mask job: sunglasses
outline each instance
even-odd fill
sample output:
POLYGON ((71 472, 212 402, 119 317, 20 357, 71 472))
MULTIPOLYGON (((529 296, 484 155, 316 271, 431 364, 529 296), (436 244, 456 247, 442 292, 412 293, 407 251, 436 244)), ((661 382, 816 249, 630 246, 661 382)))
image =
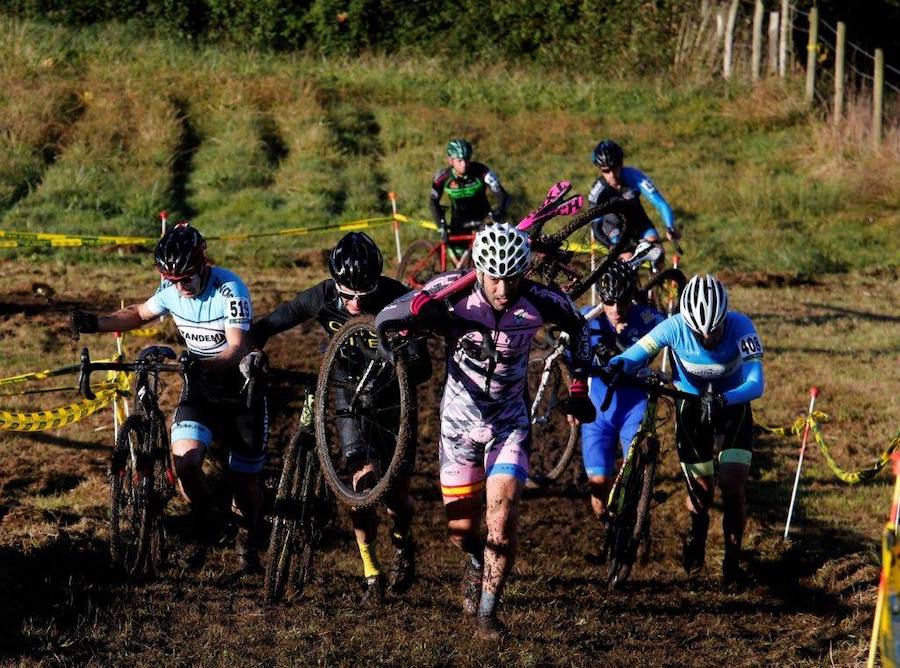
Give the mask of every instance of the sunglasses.
POLYGON ((628 307, 631 303, 630 300, 617 301, 613 300, 613 301, 602 300, 602 303, 606 306, 613 306, 617 305, 621 309, 628 307))
POLYGON ((613 168, 601 167, 600 169, 601 173, 607 174, 616 171, 617 168, 613 168))
POLYGON ((174 276, 165 274, 161 274, 162 278, 174 284, 183 284, 191 282, 198 273, 193 273, 180 276, 174 276))
POLYGON ((370 296, 375 292, 375 289, 364 291, 351 291, 338 287, 337 291, 339 295, 343 300, 348 302, 356 300, 361 301, 370 296))

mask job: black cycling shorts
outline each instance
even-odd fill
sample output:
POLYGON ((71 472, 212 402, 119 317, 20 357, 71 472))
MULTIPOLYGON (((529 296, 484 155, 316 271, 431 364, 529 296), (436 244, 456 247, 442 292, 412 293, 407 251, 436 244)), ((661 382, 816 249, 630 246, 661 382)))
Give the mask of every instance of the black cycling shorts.
POLYGON ((702 423, 700 413, 700 402, 695 400, 690 401, 678 399, 676 403, 676 445, 680 461, 685 474, 691 477, 702 477, 713 476, 715 472, 714 459, 717 453, 719 463, 743 464, 749 467, 752 459, 753 424, 752 413, 749 402, 725 407, 712 425, 702 423))
POLYGON ((219 399, 196 391, 182 396, 173 416, 172 440, 189 439, 200 441, 208 448, 213 440, 228 451, 228 465, 231 470, 240 473, 260 473, 266 457, 269 424, 267 402, 264 392, 258 392, 252 408, 246 407, 246 397, 242 395, 219 399))

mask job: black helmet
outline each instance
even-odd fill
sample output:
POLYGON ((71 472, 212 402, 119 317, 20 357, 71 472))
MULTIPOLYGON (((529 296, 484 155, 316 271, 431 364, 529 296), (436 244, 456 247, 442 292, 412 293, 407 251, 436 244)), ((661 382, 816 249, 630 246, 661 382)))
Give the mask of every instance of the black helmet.
POLYGON ((621 303, 630 301, 634 294, 636 286, 634 269, 624 261, 616 260, 607 267, 599 281, 599 294, 603 303, 621 303))
POLYGON ((610 140, 602 140, 595 148, 592 154, 592 162, 599 167, 613 169, 622 165, 624 157, 624 151, 619 145, 610 140))
POLYGON ((353 290, 364 292, 374 289, 382 272, 383 266, 382 254, 373 240, 365 234, 360 232, 348 232, 334 247, 329 257, 329 268, 334 281, 353 290))
POLYGON ((198 272, 206 263, 206 243, 201 234, 186 221, 178 224, 166 232, 156 245, 155 254, 155 263, 158 270, 164 277, 178 279, 198 272))

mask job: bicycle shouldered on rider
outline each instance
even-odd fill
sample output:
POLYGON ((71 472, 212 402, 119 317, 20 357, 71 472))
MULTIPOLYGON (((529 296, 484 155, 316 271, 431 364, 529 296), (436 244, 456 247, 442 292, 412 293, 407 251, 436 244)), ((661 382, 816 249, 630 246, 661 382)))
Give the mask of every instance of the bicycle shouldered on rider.
MULTIPOLYGON (((594 420, 594 408, 587 396, 586 375, 590 361, 589 336, 582 317, 570 299, 555 288, 541 285, 524 278, 530 256, 529 236, 505 223, 497 223, 479 232, 473 247, 477 279, 445 300, 432 297, 464 275, 456 271, 433 278, 421 291, 405 296, 384 309, 375 320, 379 332, 428 329, 444 335, 446 342, 447 372, 440 413, 440 480, 450 539, 465 555, 462 588, 464 613, 476 617, 476 635, 484 639, 499 639, 506 631, 497 617, 497 604, 516 557, 519 506, 528 470, 531 431, 529 409, 526 401, 527 363, 532 339, 545 322, 554 323, 569 334, 574 379, 565 411, 571 424, 594 420), (487 540, 481 534, 482 492, 486 497, 487 540)), ((391 355, 389 341, 381 341, 386 355, 391 355)))

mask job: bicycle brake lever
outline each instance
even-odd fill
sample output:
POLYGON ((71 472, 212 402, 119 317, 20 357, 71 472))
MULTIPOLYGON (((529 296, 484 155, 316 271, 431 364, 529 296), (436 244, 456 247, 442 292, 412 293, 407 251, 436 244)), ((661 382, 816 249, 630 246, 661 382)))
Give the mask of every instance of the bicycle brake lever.
POLYGON ((85 399, 92 400, 96 398, 90 386, 90 356, 88 347, 84 347, 81 353, 80 360, 81 364, 78 381, 79 391, 85 399))

